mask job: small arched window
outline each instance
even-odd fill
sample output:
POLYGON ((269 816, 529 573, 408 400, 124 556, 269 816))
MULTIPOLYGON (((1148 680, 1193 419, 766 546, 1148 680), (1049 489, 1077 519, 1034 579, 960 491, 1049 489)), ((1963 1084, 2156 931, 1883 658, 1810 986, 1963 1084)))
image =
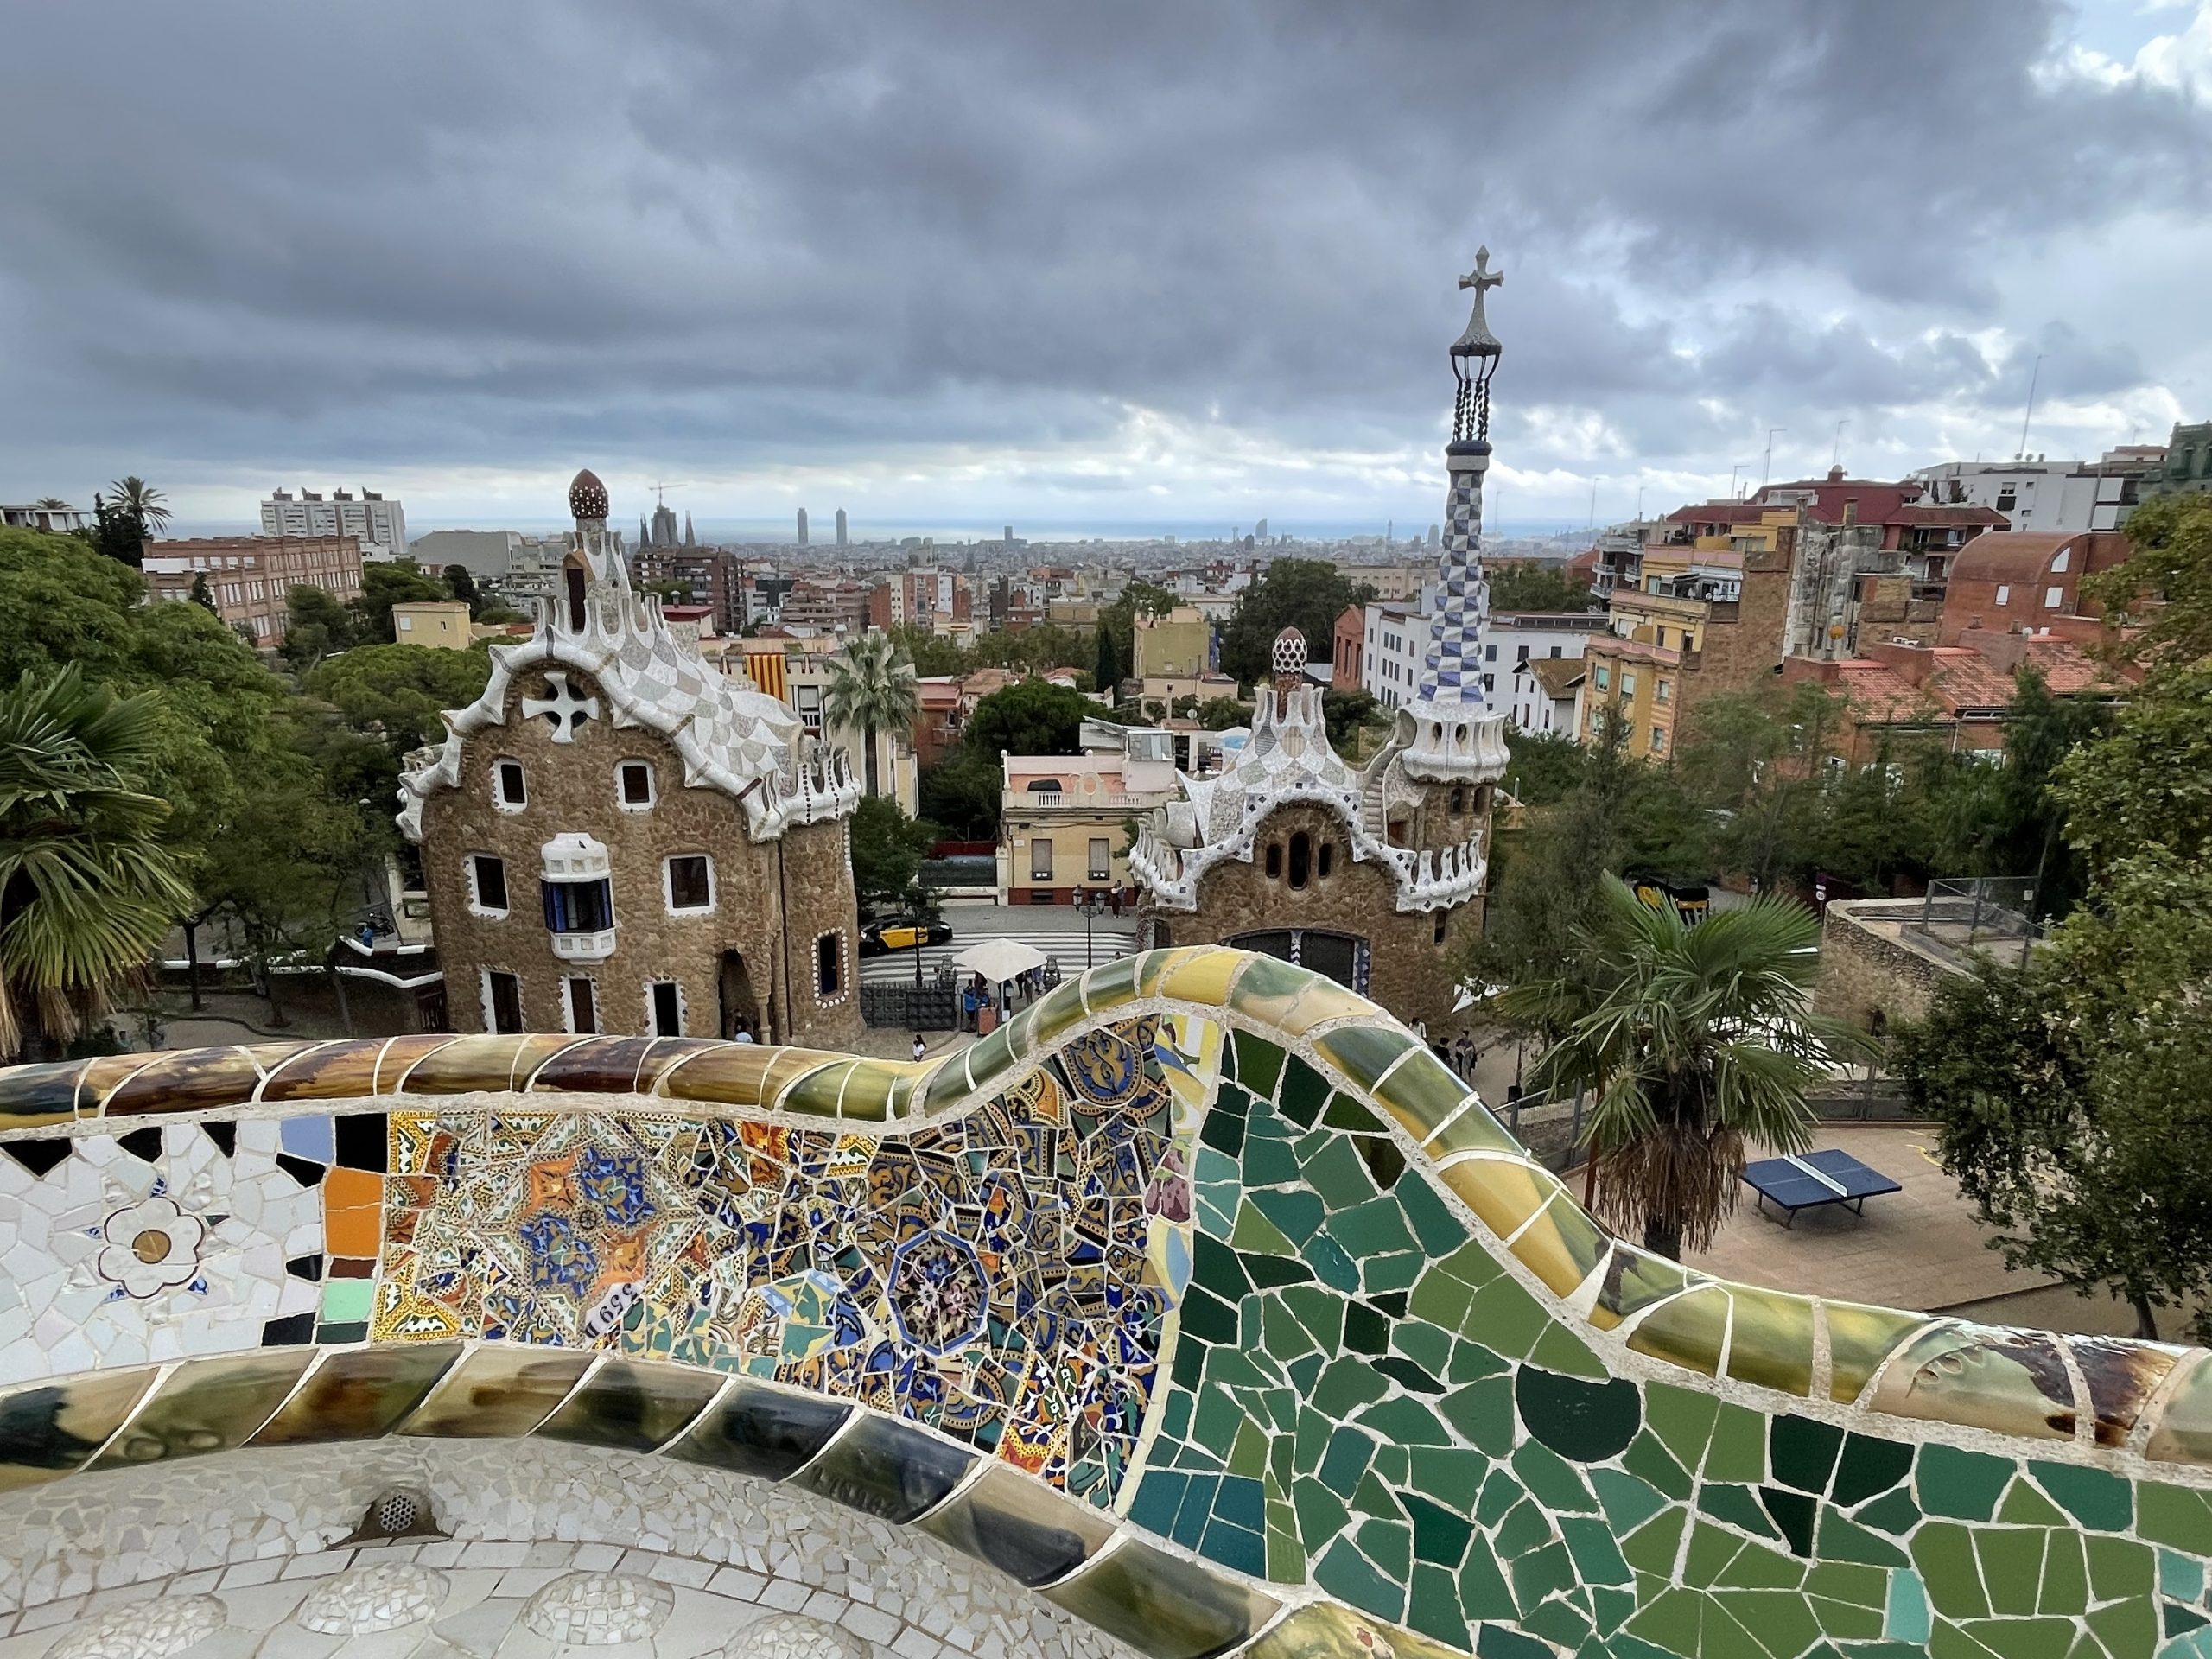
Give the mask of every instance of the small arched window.
POLYGON ((1333 842, 1325 840, 1319 848, 1317 857, 1316 874, 1322 879, 1326 880, 1332 874, 1333 857, 1333 842))
POLYGON ((1303 830, 1291 836, 1288 845, 1288 882, 1293 890, 1301 890, 1307 886, 1311 872, 1312 846, 1309 836, 1303 830))
POLYGON ((1269 842, 1266 848, 1264 858, 1265 874, 1269 880, 1279 879, 1282 871, 1282 849, 1280 843, 1269 842))
POLYGON ((1465 807, 1465 791, 1464 786, 1454 785, 1449 792, 1448 810, 1454 817, 1464 813, 1465 807))
POLYGON ((582 632, 585 626, 586 605, 586 581, 584 570, 580 563, 572 560, 565 566, 564 574, 570 627, 573 632, 582 632))

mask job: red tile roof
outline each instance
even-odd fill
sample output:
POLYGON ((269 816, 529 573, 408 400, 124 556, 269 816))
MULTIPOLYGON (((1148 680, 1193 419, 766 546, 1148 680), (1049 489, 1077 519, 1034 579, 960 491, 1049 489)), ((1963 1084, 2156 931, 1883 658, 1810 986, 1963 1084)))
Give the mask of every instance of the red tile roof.
POLYGON ((1861 723, 1893 723, 1930 718, 1938 713, 1933 702, 1889 665, 1865 659, 1856 659, 1838 663, 1836 683, 1861 723))

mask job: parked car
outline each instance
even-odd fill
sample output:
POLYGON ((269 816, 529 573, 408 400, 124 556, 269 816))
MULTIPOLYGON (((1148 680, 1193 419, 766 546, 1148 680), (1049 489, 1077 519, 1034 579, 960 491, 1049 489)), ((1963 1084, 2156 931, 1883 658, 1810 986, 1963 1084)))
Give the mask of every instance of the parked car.
POLYGON ((950 942, 953 936, 950 925, 942 923, 923 923, 906 919, 871 923, 862 928, 860 938, 860 955, 870 957, 950 942))

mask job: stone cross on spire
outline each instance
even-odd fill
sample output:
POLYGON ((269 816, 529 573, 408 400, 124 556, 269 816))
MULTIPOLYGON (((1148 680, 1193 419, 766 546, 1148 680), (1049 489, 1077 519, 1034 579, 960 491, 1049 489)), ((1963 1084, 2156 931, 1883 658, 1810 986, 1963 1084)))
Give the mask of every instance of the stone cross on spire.
POLYGON ((1502 353, 1502 346, 1490 329, 1485 318, 1484 300, 1486 290, 1503 283, 1503 273, 1490 270, 1490 252, 1485 245, 1478 248, 1474 270, 1459 278, 1459 288, 1474 290, 1473 308, 1468 327, 1451 349, 1452 357, 1483 356, 1494 357, 1502 353))

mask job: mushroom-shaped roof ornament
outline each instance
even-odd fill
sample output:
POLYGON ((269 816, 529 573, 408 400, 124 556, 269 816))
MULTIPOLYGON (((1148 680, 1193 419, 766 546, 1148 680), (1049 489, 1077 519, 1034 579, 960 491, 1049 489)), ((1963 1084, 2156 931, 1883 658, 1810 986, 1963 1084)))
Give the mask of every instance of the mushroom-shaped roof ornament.
POLYGON ((572 517, 580 522, 593 521, 603 522, 607 516, 609 506, 608 493, 595 474, 587 467, 577 474, 569 486, 569 499, 572 517))

